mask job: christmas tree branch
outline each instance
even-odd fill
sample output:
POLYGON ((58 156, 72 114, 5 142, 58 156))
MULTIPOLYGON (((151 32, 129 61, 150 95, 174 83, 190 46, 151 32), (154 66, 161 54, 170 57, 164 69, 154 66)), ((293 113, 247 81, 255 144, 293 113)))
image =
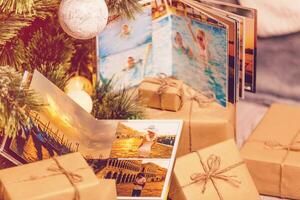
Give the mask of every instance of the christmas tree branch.
POLYGON ((8 13, 13 12, 16 14, 23 14, 30 13, 33 11, 34 3, 35 3, 34 0, 0 0, 0 9, 4 12, 8 13))
MULTIPOLYGON (((6 7, 5 0, 0 0, 0 13, 1 11, 0 18, 0 52, 3 51, 3 47, 7 41, 11 40, 12 39, 17 36, 20 30, 25 27, 30 26, 33 21, 37 18, 44 19, 48 16, 54 15, 53 14, 53 12, 57 9, 59 5, 59 1, 57 0, 33 0, 32 12, 19 14, 21 13, 14 11, 10 12, 6 12, 4 11, 9 11, 10 9, 6 7)), ((17 0, 15 1, 12 2, 21 2, 17 0)), ((26 1, 28 0, 23 0, 26 1)))
POLYGON ((106 0, 106 4, 107 4, 110 15, 119 15, 122 17, 127 17, 125 18, 133 19, 136 12, 140 12, 142 9, 142 7, 138 0, 106 0))
POLYGON ((5 45, 5 43, 13 38, 18 34, 20 29, 22 29, 22 28, 30 25, 34 18, 29 16, 27 17, 19 15, 9 14, 10 15, 2 16, 0 23, 0 47, 5 45))
POLYGON ((138 98, 135 91, 131 91, 123 89, 119 91, 115 91, 113 87, 113 83, 112 79, 106 83, 102 83, 102 85, 97 87, 95 93, 93 97, 93 109, 92 113, 96 118, 101 119, 142 119, 144 116, 144 109, 141 102, 138 98))
POLYGON ((7 66, 0 66, 0 128, 5 130, 4 134, 10 137, 15 137, 20 127, 20 124, 29 125, 30 119, 27 114, 28 111, 39 111, 42 106, 44 106, 43 102, 35 92, 27 88, 22 85, 22 75, 14 70, 14 68, 7 66))

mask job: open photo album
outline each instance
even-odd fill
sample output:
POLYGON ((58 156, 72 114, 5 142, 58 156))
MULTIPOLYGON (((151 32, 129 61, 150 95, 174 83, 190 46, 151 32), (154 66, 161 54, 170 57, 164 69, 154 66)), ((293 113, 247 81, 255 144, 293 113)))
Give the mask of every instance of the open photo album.
POLYGON ((244 96, 244 91, 256 91, 256 10, 218 1, 204 0, 197 1, 191 0, 142 0, 143 10, 130 20, 115 16, 111 16, 108 24, 104 31, 97 37, 97 53, 98 57, 97 76, 102 83, 112 79, 116 81, 116 89, 136 87, 145 77, 154 77, 161 73, 179 79, 196 90, 202 92, 212 92, 216 97, 215 101, 225 108, 230 103, 234 103, 244 96))
POLYGON ((182 120, 97 120, 69 97, 61 90, 40 73, 35 71, 31 80, 30 89, 34 90, 41 96, 46 106, 38 112, 30 113, 31 117, 30 127, 22 125, 15 138, 0 136, 0 161, 3 167, 10 167, 38 161, 75 152, 80 152, 87 162, 93 169, 96 175, 100 179, 114 179, 116 184, 118 199, 159 199, 163 200, 167 197, 170 181, 171 174, 173 167, 183 124, 182 120))

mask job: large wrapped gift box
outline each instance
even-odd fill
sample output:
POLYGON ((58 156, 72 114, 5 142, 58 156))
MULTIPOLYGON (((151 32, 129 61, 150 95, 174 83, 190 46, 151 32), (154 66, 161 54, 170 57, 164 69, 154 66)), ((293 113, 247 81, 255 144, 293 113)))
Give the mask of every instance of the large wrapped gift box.
POLYGON ((246 162, 250 172, 260 193, 268 195, 277 196, 284 198, 300 199, 300 120, 300 107, 280 104, 273 104, 261 122, 250 137, 241 150, 242 155, 246 162))
POLYGON ((181 108, 183 99, 183 81, 175 79, 168 77, 155 77, 153 78, 147 78, 143 80, 138 89, 139 96, 148 107, 153 108, 164 110, 174 111, 178 111, 181 108))
POLYGON ((259 200, 260 198, 253 181, 245 164, 241 157, 239 152, 235 144, 234 140, 231 139, 223 142, 184 156, 177 159, 175 165, 173 175, 173 180, 170 191, 170 198, 173 200, 230 200, 234 199, 253 200, 259 200))
POLYGON ((35 199, 44 200, 111 200, 116 200, 116 188, 114 180, 98 180, 93 171, 88 165, 82 156, 78 153, 75 153, 67 155, 37 162, 0 171, 1 190, 0 195, 0 200, 31 200, 35 199))
POLYGON ((180 119, 184 120, 183 128, 179 145, 177 152, 177 156, 181 156, 196 150, 221 142, 228 139, 235 138, 235 114, 236 110, 235 105, 229 103, 227 108, 222 107, 222 106, 215 102, 205 103, 199 105, 195 98, 191 98, 194 94, 190 96, 187 91, 187 86, 184 85, 184 93, 185 95, 184 102, 181 109, 177 112, 171 112, 163 110, 155 109, 150 109, 150 108, 146 110, 146 117, 150 119, 180 119))

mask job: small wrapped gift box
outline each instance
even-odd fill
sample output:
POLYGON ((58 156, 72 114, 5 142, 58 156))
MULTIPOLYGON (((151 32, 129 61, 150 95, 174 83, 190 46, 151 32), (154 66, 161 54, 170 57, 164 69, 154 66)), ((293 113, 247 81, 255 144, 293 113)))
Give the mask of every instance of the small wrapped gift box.
POLYGON ((246 162, 250 172, 260 193, 273 196, 278 196, 283 198, 300 199, 300 120, 300 107, 298 106, 285 105, 281 104, 273 104, 263 119, 253 133, 249 138, 241 150, 241 153, 246 162))
POLYGON ((35 199, 44 200, 116 200, 116 188, 114 180, 98 180, 93 171, 88 165, 82 156, 78 153, 77 153, 67 155, 37 162, 0 171, 0 179, 1 183, 0 187, 1 191, 0 196, 0 200, 31 200, 35 199))
POLYGON ((160 110, 177 111, 181 109, 182 103, 183 91, 182 86, 183 88, 183 81, 164 76, 159 76, 161 77, 147 78, 141 82, 138 90, 139 94, 139 98, 145 103, 145 105, 151 108, 162 109, 160 110))
POLYGON ((205 97, 201 94, 194 95, 197 93, 195 92, 189 92, 189 88, 185 85, 183 86, 185 95, 184 102, 181 109, 177 112, 172 112, 154 109, 150 109, 150 108, 146 110, 146 117, 149 119, 181 119, 185 121, 183 127, 179 146, 177 152, 177 156, 181 156, 200 149, 223 141, 229 139, 235 138, 235 114, 236 110, 235 105, 229 104, 226 109, 214 101, 210 101, 209 99, 205 100, 205 97))
POLYGON ((235 199, 252 200, 259 200, 260 198, 245 164, 241 157, 237 148, 235 145, 234 140, 228 140, 221 143, 217 144, 196 152, 191 153, 185 156, 178 158, 176 161, 173 174, 173 180, 170 191, 170 196, 172 200, 231 200, 235 199))

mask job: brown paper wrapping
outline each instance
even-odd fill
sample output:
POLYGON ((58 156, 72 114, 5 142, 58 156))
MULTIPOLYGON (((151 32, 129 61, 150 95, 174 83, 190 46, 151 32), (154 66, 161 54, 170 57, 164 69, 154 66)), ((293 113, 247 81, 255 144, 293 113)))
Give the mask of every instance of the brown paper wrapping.
POLYGON ((202 158, 204 166, 208 168, 207 159, 212 155, 220 158, 220 164, 218 172, 228 168, 226 172, 220 174, 221 176, 225 176, 229 179, 232 179, 236 181, 236 187, 224 180, 216 178, 212 178, 208 179, 204 192, 202 192, 205 182, 201 181, 191 184, 191 176, 198 173, 205 174, 204 169, 196 153, 191 153, 177 159, 174 169, 173 176, 173 180, 170 191, 170 196, 172 200, 224 200, 242 199, 245 200, 259 200, 260 198, 246 166, 243 162, 234 141, 231 139, 209 147, 197 152, 202 158))
POLYGON ((177 111, 181 108, 182 102, 182 91, 183 81, 169 78, 167 80, 173 82, 172 86, 167 86, 167 87, 163 93, 159 94, 158 91, 161 86, 159 83, 156 84, 151 81, 157 82, 158 78, 148 78, 143 81, 140 85, 138 90, 140 99, 142 99, 145 104, 146 105, 151 108, 153 108, 172 111, 177 111))
POLYGON ((241 153, 245 160, 251 174, 260 193, 268 195, 277 196, 284 198, 300 199, 300 151, 298 151, 300 148, 300 107, 280 104, 273 104, 270 109, 243 147, 241 153), (278 144, 275 146, 270 146, 270 144, 278 144))
MULTIPOLYGON (((33 199, 46 200, 71 200, 75 199, 75 189, 70 182, 66 175, 58 171, 54 171, 48 170, 57 168, 57 164, 53 159, 49 159, 25 165, 3 170, 0 171, 1 191, 0 200, 29 200, 33 199)), ((71 154, 55 158, 64 169, 82 178, 82 180, 74 183, 79 193, 79 200, 116 200, 116 191, 115 182, 112 180, 98 180, 97 178, 82 156, 78 153, 71 154)))
MULTIPOLYGON (((189 132, 189 124, 190 114, 191 100, 185 100, 181 110, 177 112, 171 112, 154 109, 147 109, 146 114, 147 118, 152 119, 181 119, 185 121, 183 127, 179 146, 177 152, 177 156, 181 156, 186 154, 200 149, 223 141, 228 139, 235 138, 235 105, 229 104, 227 108, 224 108, 217 103, 213 102, 203 106, 199 106, 196 102, 193 103, 193 107, 191 119, 191 139, 189 132)), ((183 90, 186 90, 185 85, 183 90)))

